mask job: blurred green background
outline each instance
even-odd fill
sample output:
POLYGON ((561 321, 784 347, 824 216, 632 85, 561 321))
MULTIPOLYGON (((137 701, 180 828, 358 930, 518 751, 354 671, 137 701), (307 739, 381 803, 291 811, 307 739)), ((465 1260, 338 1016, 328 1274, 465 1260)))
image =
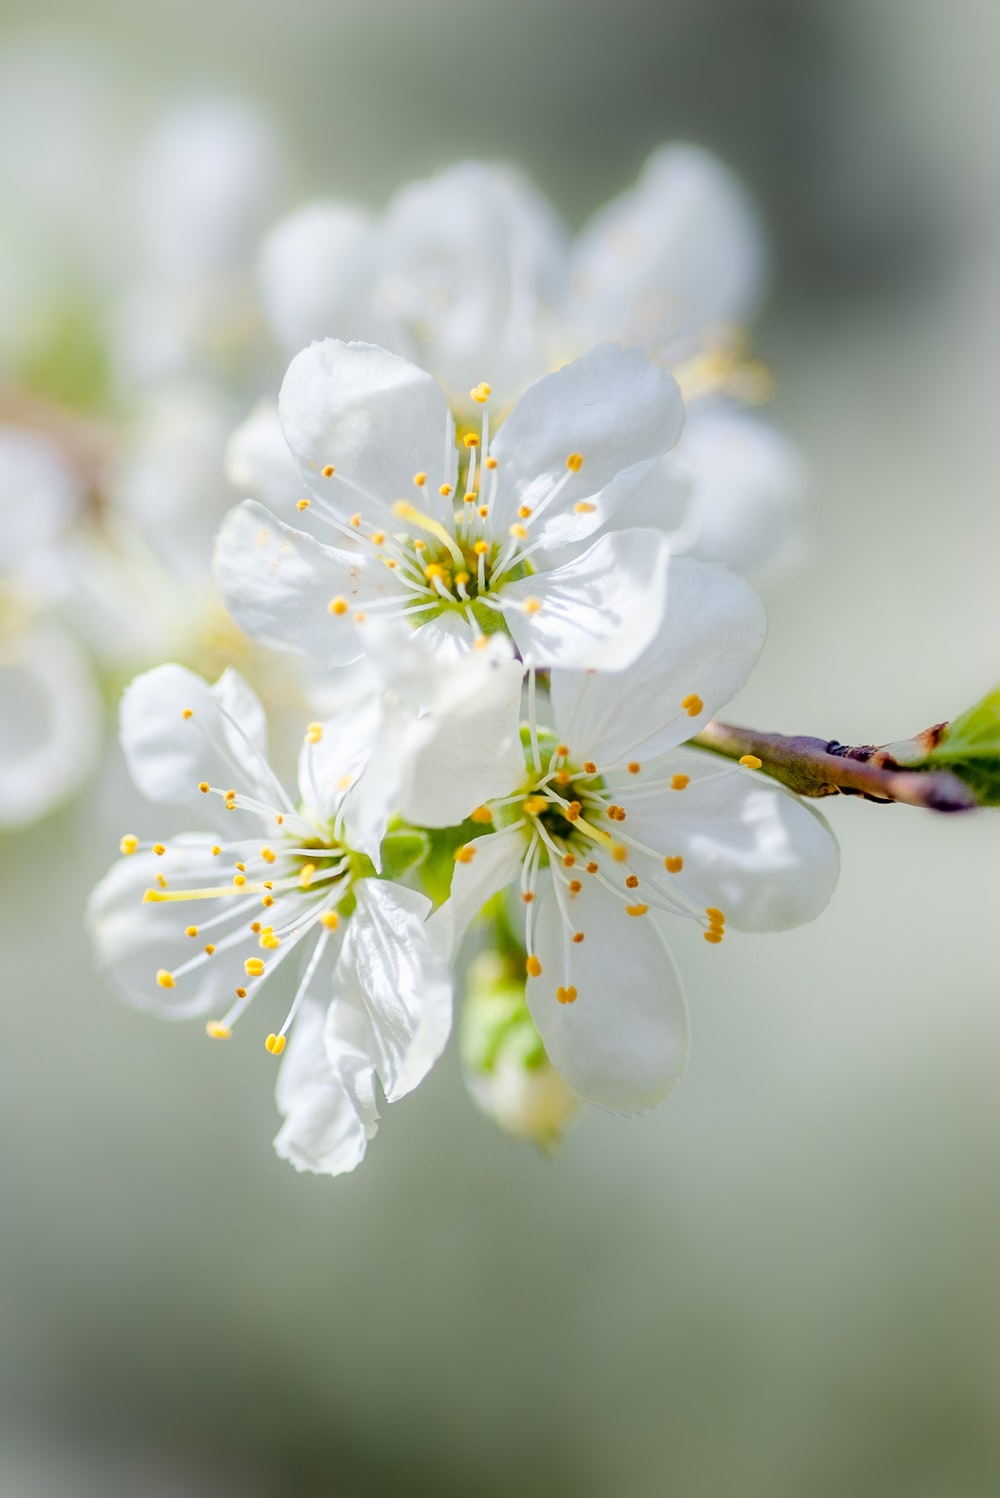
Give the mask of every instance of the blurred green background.
MULTIPOLYGON (((842 843, 845 873, 831 909, 815 926, 779 938, 737 937, 716 952, 681 930, 675 946, 688 983, 695 1041, 691 1070, 676 1097, 636 1123, 589 1112, 554 1162, 495 1134, 465 1098, 453 1051, 414 1097, 388 1111, 363 1170, 338 1182, 297 1176, 271 1155, 273 1063, 257 1045, 206 1046, 199 1026, 169 1027, 119 1008, 92 974, 80 917, 84 893, 115 853, 107 828, 139 817, 111 776, 74 808, 0 843, 4 1047, 0 1056, 0 1494, 9 1495, 575 1495, 590 1498, 990 1498, 1000 1490, 1000 1240, 997 957, 1000 826, 992 816, 953 821, 845 800, 826 808, 842 843)), ((0 40, 48 27, 71 47, 108 47, 137 101, 221 85, 269 108, 290 139, 300 194, 323 189, 379 205, 399 182, 467 154, 518 160, 574 225, 632 178, 649 148, 675 136, 713 146, 757 192, 776 239, 775 289, 755 344, 777 375, 775 411, 812 464, 820 544, 810 567, 769 594, 771 633, 760 669, 729 716, 769 728, 884 742, 958 712, 999 678, 997 338, 1000 243, 996 63, 1000 12, 985 0, 813 0, 504 0, 285 0, 281 3, 92 1, 88 6, 3 2, 0 40)))

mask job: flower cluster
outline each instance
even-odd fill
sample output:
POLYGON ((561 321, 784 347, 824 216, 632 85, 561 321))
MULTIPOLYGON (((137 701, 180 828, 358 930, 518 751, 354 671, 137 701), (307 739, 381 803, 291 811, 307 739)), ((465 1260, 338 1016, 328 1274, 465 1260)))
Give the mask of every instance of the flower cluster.
POLYGON ((84 772, 96 752, 97 698, 72 635, 45 658, 69 662, 58 683, 39 672, 31 640, 76 614, 90 653, 111 673, 146 665, 121 697, 121 741, 130 775, 165 819, 150 838, 126 830, 116 863, 92 895, 88 916, 99 965, 126 1002, 171 1019, 200 1016, 211 1038, 228 1041, 254 1027, 278 1064, 279 1154, 300 1169, 336 1175, 360 1163, 385 1102, 400 1100, 428 1074, 448 1040, 456 994, 462 1002, 462 1052, 472 1094, 502 1126, 550 1148, 582 1101, 631 1114, 658 1103, 680 1076, 689 1050, 685 998, 668 943, 681 920, 704 935, 704 962, 730 931, 784 930, 818 914, 837 880, 837 847, 821 817, 746 761, 729 765, 691 742, 748 678, 764 639, 764 610, 748 579, 799 547, 802 479, 795 453, 749 409, 767 378, 744 354, 741 332, 764 283, 764 238, 744 190, 706 153, 679 146, 655 154, 639 183, 569 242, 549 206, 512 170, 467 163, 401 192, 381 221, 341 203, 312 204, 272 229, 259 253, 257 309, 245 251, 278 155, 253 121, 233 109, 163 121, 141 156, 149 198, 127 288, 104 330, 118 383, 136 393, 116 424, 33 416, 39 435, 0 429, 0 524, 13 527, 0 589, 0 645, 51 710, 51 760, 0 749, 0 819, 39 815, 84 772), (263 349, 263 320, 291 358, 278 393, 236 426, 241 400, 279 383, 263 349), (16 499, 32 484, 44 491, 27 530, 16 499), (242 502, 223 516, 222 453, 242 502), (292 719, 298 763, 294 789, 285 748, 292 719))

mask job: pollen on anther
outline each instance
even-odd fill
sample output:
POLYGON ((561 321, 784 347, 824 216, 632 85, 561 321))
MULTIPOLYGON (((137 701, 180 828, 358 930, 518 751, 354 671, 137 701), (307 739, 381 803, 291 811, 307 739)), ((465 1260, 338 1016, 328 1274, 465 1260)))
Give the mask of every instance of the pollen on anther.
POLYGON ((162 843, 158 843, 153 846, 153 853, 158 856, 163 856, 166 851, 166 847, 162 843))
POLYGON ((221 854, 222 850, 220 845, 213 845, 211 849, 211 853, 213 856, 217 856, 221 854))
POLYGON ((626 887, 630 889, 638 888, 639 882, 638 876, 632 874, 627 877, 625 881, 626 887))
POLYGON ((681 702, 680 706, 687 714, 691 718, 697 717, 704 709, 704 705, 702 699, 695 693, 690 693, 681 702))
POLYGON ((186 707, 182 711, 181 715, 183 719, 188 720, 194 716, 194 713, 192 709, 186 707))
POLYGON ((439 487, 439 494, 443 497, 447 498, 452 494, 453 490, 452 485, 445 483, 439 487))
POLYGON ((531 891, 524 891, 521 895, 521 899, 525 904, 529 904, 534 901, 535 897, 534 893, 531 891))
POLYGON ((228 1039, 232 1037, 232 1032, 231 1028, 227 1027, 216 1021, 208 1021, 205 1027, 206 1033, 210 1038, 217 1039, 228 1039))
POLYGON ((573 800, 565 807, 565 815, 569 821, 574 822, 579 818, 583 807, 579 801, 573 800))
POLYGON ((648 905, 644 904, 625 906, 626 912, 629 916, 636 917, 644 915, 648 910, 648 905))
POLYGON ((583 514, 595 512, 596 507, 593 503, 585 501, 579 501, 574 506, 574 511, 578 514, 583 514))
POLYGON ((130 856, 136 852, 139 846, 139 840, 137 836, 133 834, 126 834, 120 839, 119 848, 121 855, 130 856))
POLYGON ((320 924, 327 930, 330 931, 337 929, 340 919, 336 911, 328 910, 321 913, 319 917, 320 924))
POLYGON ((711 922, 721 924, 725 923, 726 918, 723 912, 719 909, 715 907, 707 907, 705 913, 711 922))
POLYGON ((199 783, 198 788, 201 793, 205 794, 209 793, 210 789, 209 782, 203 781, 199 783))
POLYGON ((307 498, 302 498, 296 502, 296 507, 300 512, 305 510, 310 507, 311 501, 307 498))
POLYGON ((238 888, 242 888, 247 883, 246 876, 242 874, 236 874, 233 878, 233 884, 238 888))
POLYGON ((589 760, 584 762, 583 768, 585 773, 589 775, 593 775, 597 773, 597 767, 595 762, 589 760))
POLYGON ((470 814, 469 819, 478 824, 488 824, 493 822, 493 813, 489 807, 485 805, 481 805, 473 810, 470 814))
POLYGON ((246 998, 247 994, 247 990, 243 987, 237 987, 235 990, 236 997, 240 999, 246 998))
POLYGON ((168 990, 174 988, 175 984, 175 980, 173 974, 167 970, 163 969, 159 969, 156 974, 156 979, 157 983, 160 987, 168 990))
POLYGON ((585 870, 587 873, 592 875, 598 872, 599 866, 596 861, 589 861, 585 866, 585 870))
POLYGON ((670 788, 675 791, 683 791, 690 784, 690 778, 687 774, 677 773, 672 776, 670 783, 670 788))
POLYGON ((454 858, 457 863, 467 864, 471 863, 475 855, 475 847, 470 844, 466 844, 455 850, 454 858))
POLYGON ((518 510, 518 516, 522 519, 526 519, 530 517, 533 512, 531 506, 521 505, 518 510))
POLYGON ((620 844, 614 844, 611 850, 613 859, 617 862, 625 862, 628 856, 627 848, 620 844))
POLYGON ((491 471, 496 469, 498 465, 498 460, 494 457, 491 456, 486 458, 485 463, 485 467, 491 471))
POLYGON ((467 433, 464 438, 464 444, 467 449, 476 449, 479 445, 479 437, 473 433, 467 433))
POLYGON ((585 932, 580 931, 573 934, 572 939, 573 943, 579 944, 583 942, 585 938, 585 932))
POLYGON ((263 907, 268 908, 274 905, 274 898, 269 894, 262 897, 261 903, 263 907))
POLYGON ((360 527, 361 523, 362 517, 360 512, 355 512, 350 518, 349 523, 352 527, 356 528, 360 527))
POLYGON ((213 955, 216 949, 214 944, 209 943, 205 945, 204 950, 205 954, 209 956, 213 955))
POLYGON ((574 879, 569 882, 568 887, 569 891, 574 894, 579 893, 582 889, 582 882, 578 879, 574 879))
POLYGON ((640 762, 633 761, 628 763, 627 768, 628 772, 633 775, 639 774, 641 769, 640 762))
POLYGON ((712 944, 720 944, 723 940, 723 932, 714 928, 703 932, 703 939, 712 944))
POLYGON ((307 727, 305 738, 307 743, 311 745, 315 745, 321 741, 323 736, 323 725, 318 722, 312 722, 307 727))
POLYGON ((664 858, 664 864, 666 871, 672 874, 678 873, 682 870, 684 862, 683 857, 679 855, 669 855, 664 858))
POLYGON ((251 978, 256 978, 262 976, 265 970, 265 965, 262 959, 256 958, 249 958, 244 961, 244 970, 247 976, 251 978))
POLYGON ((332 477, 335 472, 335 467, 331 464, 327 464, 321 471, 323 477, 328 478, 332 477))
POLYGON ((566 460, 566 467, 571 471, 575 473, 580 471, 583 465, 584 459, 582 454, 576 452, 570 454, 566 460))
POLYGON ((413 484, 419 488, 425 487, 427 480, 427 476, 425 472, 421 471, 413 475, 413 484))
POLYGON ((540 961, 536 955, 530 954, 526 959, 526 971, 529 976, 536 978, 540 976, 542 971, 542 966, 540 961))
POLYGON ((528 535, 526 528, 520 524, 516 523, 509 526, 509 533, 512 538, 520 540, 526 540, 528 535))
POLYGON ((189 925, 185 931, 186 936, 190 938, 196 938, 199 934, 197 925, 189 925))
POLYGON ((483 540, 479 540, 474 545, 473 550, 476 556, 486 555, 490 549, 488 543, 483 540))
POLYGON ((271 1054, 275 1056, 280 1056, 285 1049, 286 1041, 285 1036, 272 1033, 267 1036, 265 1043, 265 1049, 271 1054))
POLYGON ((576 856, 570 852, 563 855, 562 860, 563 866, 569 868, 574 866, 576 862, 576 856))
POLYGON ((559 1003, 564 1004, 572 1004, 578 996, 576 987, 572 985, 567 986, 559 986, 556 990, 556 997, 559 1003))
POLYGON ((480 518, 484 519, 488 518, 489 512, 489 507, 486 505, 480 505, 478 508, 478 513, 480 518))
POLYGON ((250 929, 252 933, 257 934, 263 929, 260 921, 255 921, 250 924, 250 929))
POLYGON ((758 757, 752 754, 747 754, 740 757, 739 764, 744 767, 752 770, 756 770, 762 768, 762 760, 758 757))
POLYGON ((260 856, 267 864, 273 864, 276 859, 276 854, 270 847, 262 847, 260 851, 260 856))

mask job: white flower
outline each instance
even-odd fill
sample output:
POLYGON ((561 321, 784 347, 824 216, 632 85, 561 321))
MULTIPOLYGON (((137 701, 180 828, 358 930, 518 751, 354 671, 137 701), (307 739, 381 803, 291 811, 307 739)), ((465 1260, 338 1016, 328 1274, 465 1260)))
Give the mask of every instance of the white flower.
POLYGON ((549 728, 531 722, 526 778, 515 794, 490 804, 497 829, 459 849, 450 902, 431 918, 435 941, 452 953, 470 919, 496 891, 518 882, 524 902, 528 1006, 552 1064, 583 1098, 623 1112, 657 1103, 680 1076, 688 1049, 683 990, 664 938, 664 917, 686 917, 700 924, 710 945, 721 941, 727 926, 754 931, 783 929, 813 918, 829 900, 837 875, 837 847, 823 819, 792 795, 751 768, 721 767, 712 755, 680 746, 737 691, 757 655, 765 628, 760 604, 746 583, 716 567, 681 558, 672 562, 664 620, 657 640, 629 670, 613 675, 552 671, 549 728))
POLYGON ((51 551, 80 503, 79 484, 53 444, 42 435, 0 426, 0 826, 22 825, 35 821, 71 794, 93 769, 100 740, 101 704, 92 664, 54 612, 59 590, 51 551))
POLYGON ((431 950, 423 924, 431 904, 423 895, 374 874, 371 862, 344 842, 341 803, 367 757, 366 724, 310 725, 300 759, 298 804, 285 793, 268 766, 263 710, 237 673, 227 671, 214 687, 179 666, 167 664, 135 680, 122 701, 122 743, 133 779, 151 800, 198 808, 201 822, 217 829, 144 844, 131 834, 122 840, 123 857, 93 893, 89 917, 99 959, 116 989, 133 1005, 172 1018, 212 1014, 208 1034, 225 1038, 292 950, 306 948, 305 967, 287 1015, 266 1037, 267 1050, 280 1056, 290 1035, 277 1098, 286 1121, 276 1141, 277 1152, 301 1169, 336 1174, 356 1166, 376 1128, 375 1076, 392 1102, 421 1081, 444 1045, 450 1027, 451 985, 447 969, 431 950))
POLYGON ((607 344, 531 387, 491 441, 488 416, 489 386, 479 385, 472 394, 483 410, 481 431, 469 431, 456 451, 453 422, 444 393, 427 373, 380 348, 329 341, 313 345, 293 359, 280 394, 280 419, 306 495, 299 503, 304 522, 352 545, 331 546, 282 523, 252 501, 237 508, 223 526, 216 549, 216 579, 229 609, 248 634, 272 645, 303 649, 329 665, 346 664, 364 652, 362 625, 370 616, 407 619, 441 655, 454 655, 506 626, 527 663, 617 670, 639 655, 657 628, 668 548, 663 536, 635 531, 593 535, 613 520, 630 487, 679 435, 683 409, 674 379, 641 355, 607 344))

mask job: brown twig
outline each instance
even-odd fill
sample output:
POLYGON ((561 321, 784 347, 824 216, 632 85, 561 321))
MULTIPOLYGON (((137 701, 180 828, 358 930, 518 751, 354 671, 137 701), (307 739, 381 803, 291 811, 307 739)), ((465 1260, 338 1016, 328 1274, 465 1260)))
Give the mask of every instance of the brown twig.
MULTIPOLYGON (((979 804, 972 790, 949 769, 909 769, 900 764, 897 755, 905 746, 845 746, 834 740, 767 733, 712 721, 691 742, 736 761, 749 755, 760 761, 760 769, 802 796, 817 798, 836 794, 859 795, 869 800, 886 803, 898 802, 940 812, 957 812, 975 809, 979 804)), ((923 747, 924 752, 936 742, 944 725, 940 725, 906 744, 923 747)))

